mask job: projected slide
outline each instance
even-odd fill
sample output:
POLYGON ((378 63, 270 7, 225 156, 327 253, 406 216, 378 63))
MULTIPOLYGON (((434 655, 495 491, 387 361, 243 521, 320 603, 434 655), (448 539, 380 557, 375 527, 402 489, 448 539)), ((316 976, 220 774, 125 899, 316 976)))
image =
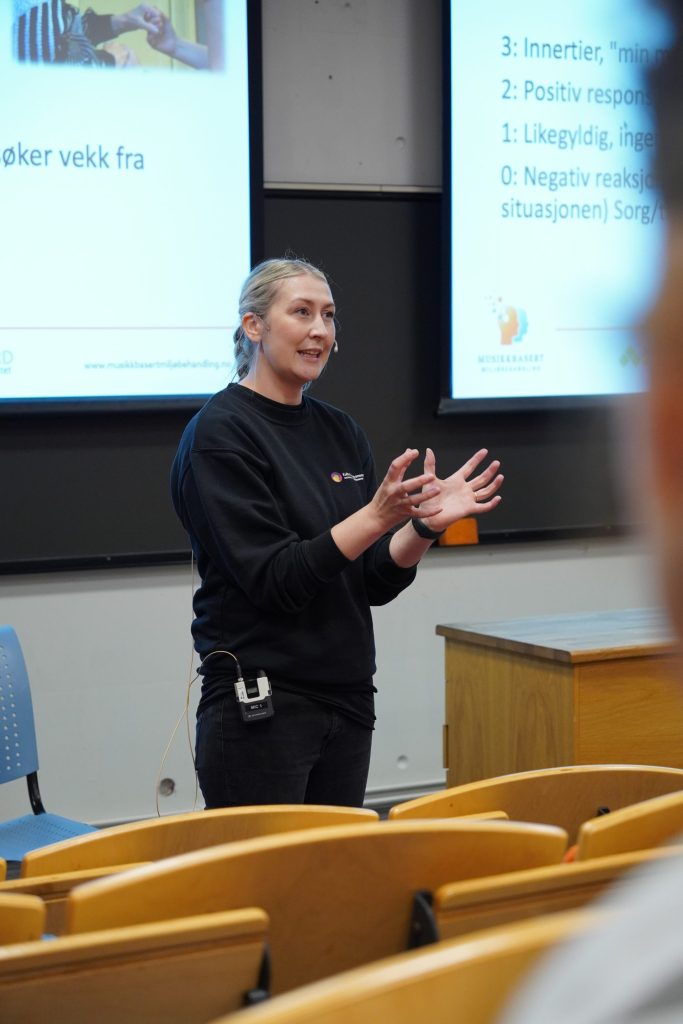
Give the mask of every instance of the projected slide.
POLYGON ((250 265, 249 147, 246 0, 169 0, 152 5, 87 0, 83 2, 4 0, 0 7, 0 222, 2 226, 0 330, 0 403, 158 397, 207 395, 223 387, 231 374, 233 317, 239 286, 250 265))
POLYGON ((630 0, 579 0, 561 5, 539 0, 460 0, 451 4, 451 248, 451 398, 487 400, 545 396, 613 395, 641 390, 644 382, 643 355, 634 326, 656 284, 664 216, 649 172, 654 143, 650 101, 643 72, 660 58, 667 41, 664 20, 630 0))

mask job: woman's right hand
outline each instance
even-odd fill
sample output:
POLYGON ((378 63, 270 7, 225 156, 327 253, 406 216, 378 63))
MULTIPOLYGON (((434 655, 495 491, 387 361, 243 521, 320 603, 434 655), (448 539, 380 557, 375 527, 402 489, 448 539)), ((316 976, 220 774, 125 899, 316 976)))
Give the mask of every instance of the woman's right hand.
POLYGON ((405 478, 406 472, 419 455, 417 449, 407 449, 404 453, 392 461, 386 474, 369 505, 369 509, 377 518, 384 532, 418 514, 421 502, 430 501, 430 515, 437 514, 436 510, 441 511, 438 499, 440 488, 433 473, 424 473, 417 477, 405 478))
POLYGON ((406 479, 404 475, 420 453, 415 449, 407 449, 404 453, 394 459, 371 501, 356 512, 332 527, 332 537, 340 551, 350 560, 354 560, 384 534, 413 516, 419 515, 421 502, 429 501, 434 503, 431 515, 435 515, 437 509, 441 510, 438 501, 440 490, 433 473, 426 473, 406 479))

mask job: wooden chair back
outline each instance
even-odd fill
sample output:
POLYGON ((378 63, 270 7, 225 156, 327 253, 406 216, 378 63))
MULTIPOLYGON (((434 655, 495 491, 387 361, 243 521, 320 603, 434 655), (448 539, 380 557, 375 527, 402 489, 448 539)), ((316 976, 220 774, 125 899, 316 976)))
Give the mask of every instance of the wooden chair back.
POLYGON ((39 939, 43 933, 46 914, 44 905, 38 897, 26 895, 12 895, 0 894, 0 947, 39 939))
POLYGON ((92 935, 60 938, 43 942, 27 942, 5 949, 0 960, 0 1020, 5 1024, 45 1021, 53 1024, 152 1024, 204 1024, 212 1018, 235 1011, 244 1005, 245 994, 261 985, 268 917, 259 909, 244 909, 102 932, 92 935))
POLYGON ((587 861, 556 865, 445 884, 433 893, 433 914, 442 939, 462 937, 478 930, 507 925, 514 922, 539 916, 581 908, 593 901, 627 872, 659 858, 679 855, 675 848, 662 848, 658 850, 627 853, 587 861))
POLYGON ((342 826, 270 837, 201 850, 72 889, 67 906, 67 928, 72 934, 247 905, 259 905, 269 914, 273 972, 272 991, 279 992, 408 948, 414 897, 418 891, 432 891, 447 881, 559 862, 565 850, 566 833, 552 827, 493 821, 463 822, 454 821, 342 826))
POLYGON ((154 818, 112 827, 28 853, 22 860, 21 875, 25 877, 154 861, 199 849, 234 841, 297 830, 331 825, 375 823, 379 820, 378 813, 368 809, 306 805, 265 805, 200 811, 154 818))
POLYGON ((11 879, 0 883, 0 895, 28 895, 39 898, 44 905, 46 915, 43 931, 53 935, 62 935, 65 930, 65 914, 68 895, 75 886, 103 877, 127 868, 141 866, 136 864, 130 865, 69 872, 36 877, 11 879))
POLYGON ((581 860, 638 850, 647 850, 668 842, 683 843, 683 790, 654 798, 617 810, 612 813, 585 822, 579 829, 576 857, 581 860))
POLYGON ((683 788, 683 769, 654 766, 605 764, 567 766, 518 773, 477 781, 395 805, 389 812, 389 820, 451 817, 493 810, 505 811, 511 820, 540 822, 557 825, 567 831, 571 843, 575 843, 579 827, 584 822, 595 817, 603 807, 612 811, 657 796, 683 788))
POLYGON ((212 1024, 372 1024, 382 1021, 401 1024, 492 1024, 514 990, 541 954, 553 946, 590 928, 598 916, 575 912, 526 922, 469 936, 464 940, 440 943, 425 949, 399 955, 334 977, 283 995, 248 1012, 221 1019, 212 1024))

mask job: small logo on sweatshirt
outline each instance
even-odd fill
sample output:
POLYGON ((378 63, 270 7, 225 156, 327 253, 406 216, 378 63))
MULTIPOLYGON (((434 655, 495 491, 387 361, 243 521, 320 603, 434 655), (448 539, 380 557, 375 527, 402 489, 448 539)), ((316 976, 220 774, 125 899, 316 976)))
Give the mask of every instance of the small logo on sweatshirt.
POLYGON ((346 472, 333 471, 329 474, 332 481, 336 483, 341 483, 345 481, 350 481, 359 482, 364 480, 364 474, 354 474, 346 472))

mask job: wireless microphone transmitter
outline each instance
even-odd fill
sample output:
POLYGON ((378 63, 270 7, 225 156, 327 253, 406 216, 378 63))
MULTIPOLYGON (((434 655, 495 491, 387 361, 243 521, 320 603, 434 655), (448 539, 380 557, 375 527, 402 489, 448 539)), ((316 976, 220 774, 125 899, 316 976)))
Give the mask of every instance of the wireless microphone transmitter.
POLYGON ((235 683, 235 691, 242 718, 247 723, 264 720, 273 716, 274 712, 271 687, 268 678, 263 670, 258 670, 256 677, 244 679, 240 676, 235 683))

